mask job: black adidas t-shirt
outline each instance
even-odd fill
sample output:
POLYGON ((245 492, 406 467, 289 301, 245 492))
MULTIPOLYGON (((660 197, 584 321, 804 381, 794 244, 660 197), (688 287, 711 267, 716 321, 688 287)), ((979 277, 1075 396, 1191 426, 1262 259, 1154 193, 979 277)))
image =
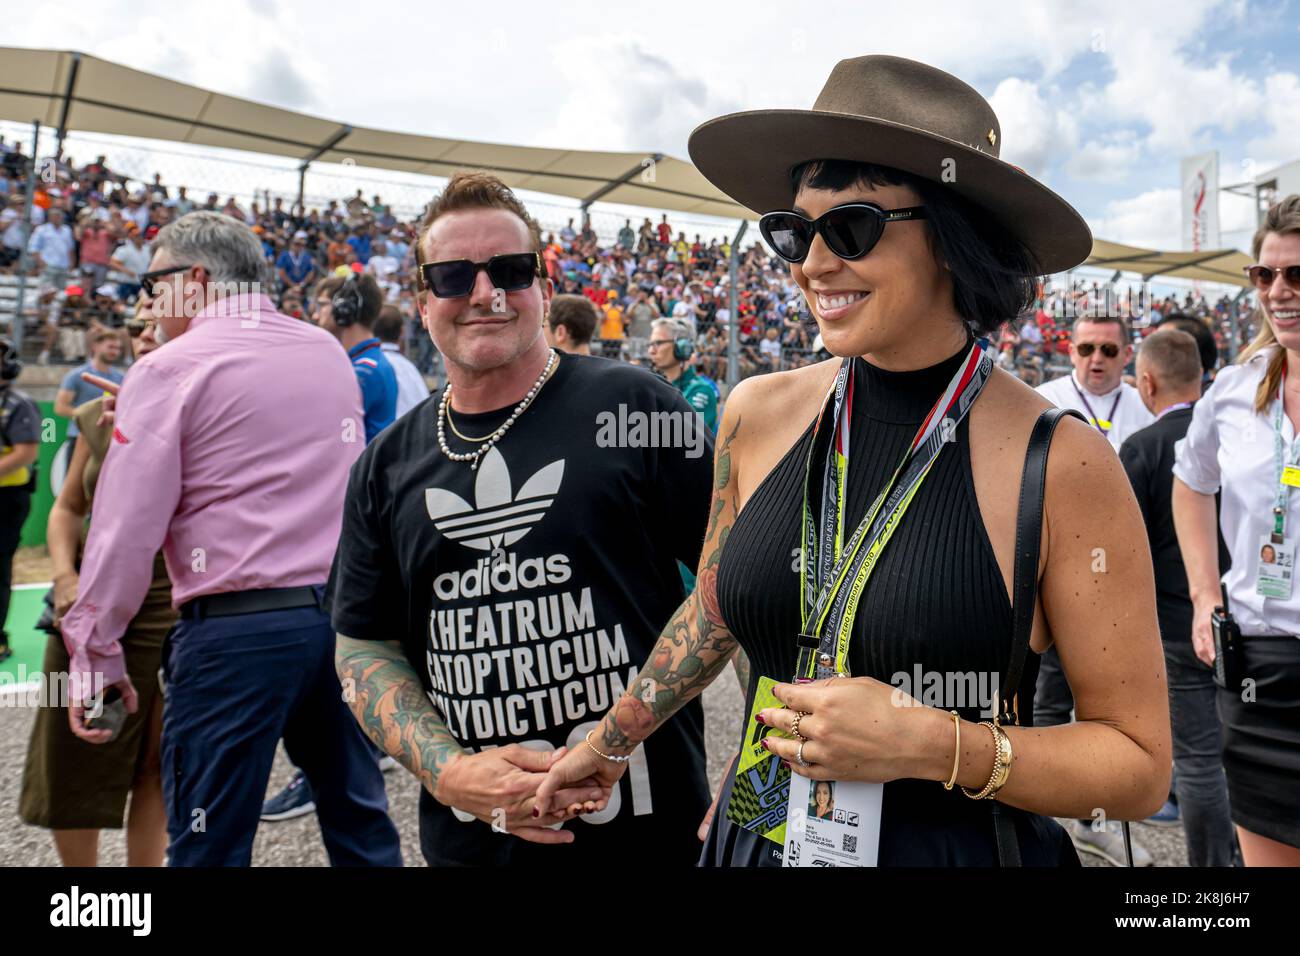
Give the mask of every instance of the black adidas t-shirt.
MULTIPOLYGON (((340 633, 363 640, 400 640, 431 699, 459 744, 475 751, 518 742, 542 747, 577 746, 632 682, 685 594, 676 561, 695 569, 703 542, 711 491, 713 439, 675 388, 646 370, 599 358, 563 355, 550 381, 477 469, 445 458, 436 444, 437 394, 400 418, 371 443, 351 471, 340 540, 329 582, 333 626, 340 633)), ((421 850, 429 864, 587 865, 637 858, 691 866, 700 853, 696 830, 708 803, 701 709, 696 699, 638 748, 606 810, 567 823, 577 838, 569 845, 534 845, 420 795, 421 850)), ((489 435, 510 414, 507 410, 455 417, 456 428, 470 436, 489 435)), ((473 450, 447 430, 453 451, 473 450)))

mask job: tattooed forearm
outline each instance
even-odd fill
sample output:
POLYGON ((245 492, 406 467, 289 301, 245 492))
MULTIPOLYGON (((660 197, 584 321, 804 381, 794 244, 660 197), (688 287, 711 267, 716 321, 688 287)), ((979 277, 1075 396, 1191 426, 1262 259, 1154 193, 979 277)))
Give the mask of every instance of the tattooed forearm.
POLYGON ((397 642, 356 641, 341 634, 337 636, 336 667, 343 689, 344 697, 364 731, 379 747, 416 775, 430 793, 434 793, 441 770, 452 757, 462 752, 420 685, 419 679, 397 642))
POLYGON ((738 510, 732 459, 732 445, 740 426, 738 416, 734 427, 718 449, 715 468, 714 500, 704 546, 705 557, 698 570, 696 587, 666 626, 649 658, 631 686, 601 724, 601 739, 610 750, 625 750, 640 742, 711 683, 739 650, 736 641, 723 620, 717 599, 717 576, 723 548, 738 510))

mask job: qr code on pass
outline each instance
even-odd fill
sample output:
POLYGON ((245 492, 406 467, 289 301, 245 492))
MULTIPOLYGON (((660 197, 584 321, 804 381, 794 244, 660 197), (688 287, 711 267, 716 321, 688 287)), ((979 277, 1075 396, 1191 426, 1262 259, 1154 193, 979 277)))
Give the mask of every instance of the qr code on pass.
POLYGON ((844 852, 852 853, 856 853, 858 837, 857 835, 846 835, 842 836, 842 848, 844 852))

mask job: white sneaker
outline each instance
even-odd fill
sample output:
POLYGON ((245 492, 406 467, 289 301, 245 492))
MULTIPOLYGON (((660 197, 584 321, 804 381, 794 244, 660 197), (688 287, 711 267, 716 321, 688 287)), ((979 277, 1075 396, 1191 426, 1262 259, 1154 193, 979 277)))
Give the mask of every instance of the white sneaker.
POLYGON ((378 762, 378 766, 381 772, 387 772, 398 767, 399 763, 390 755, 384 755, 378 762))
MULTIPOLYGON (((1097 830, 1090 824, 1073 819, 1067 829, 1077 850, 1099 856, 1115 866, 1122 867, 1126 866, 1122 829, 1118 822, 1110 822, 1103 830, 1097 830)), ((1131 840, 1134 867, 1151 867, 1154 862, 1149 852, 1139 845, 1136 840, 1131 840)))

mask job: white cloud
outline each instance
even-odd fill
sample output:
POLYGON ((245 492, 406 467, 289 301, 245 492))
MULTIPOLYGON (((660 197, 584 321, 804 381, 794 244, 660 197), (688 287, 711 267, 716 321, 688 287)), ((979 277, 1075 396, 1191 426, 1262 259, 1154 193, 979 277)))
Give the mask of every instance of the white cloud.
POLYGON ((989 101, 998 117, 1002 132, 1001 158, 1022 168, 1031 175, 1040 178, 1055 159, 1067 155, 1077 145, 1077 126, 1067 114, 1051 108, 1040 92, 1038 84, 1011 76, 999 83, 989 101))
POLYGON ((1150 190, 1132 197, 1106 202, 1104 216, 1087 220, 1094 236, 1118 243, 1165 250, 1180 248, 1180 191, 1176 188, 1150 190))
POLYGON ((1121 183, 1131 172, 1142 155, 1142 145, 1131 131, 1120 131, 1109 136, 1104 140, 1085 140, 1070 158, 1067 169, 1071 177, 1076 180, 1105 183, 1121 183))
POLYGON ((1248 162, 1253 165, 1255 172, 1262 172, 1300 157, 1300 78, 1294 73, 1284 72, 1270 75, 1265 81, 1263 111, 1272 128, 1268 135, 1250 140, 1246 147, 1249 153, 1248 162))

